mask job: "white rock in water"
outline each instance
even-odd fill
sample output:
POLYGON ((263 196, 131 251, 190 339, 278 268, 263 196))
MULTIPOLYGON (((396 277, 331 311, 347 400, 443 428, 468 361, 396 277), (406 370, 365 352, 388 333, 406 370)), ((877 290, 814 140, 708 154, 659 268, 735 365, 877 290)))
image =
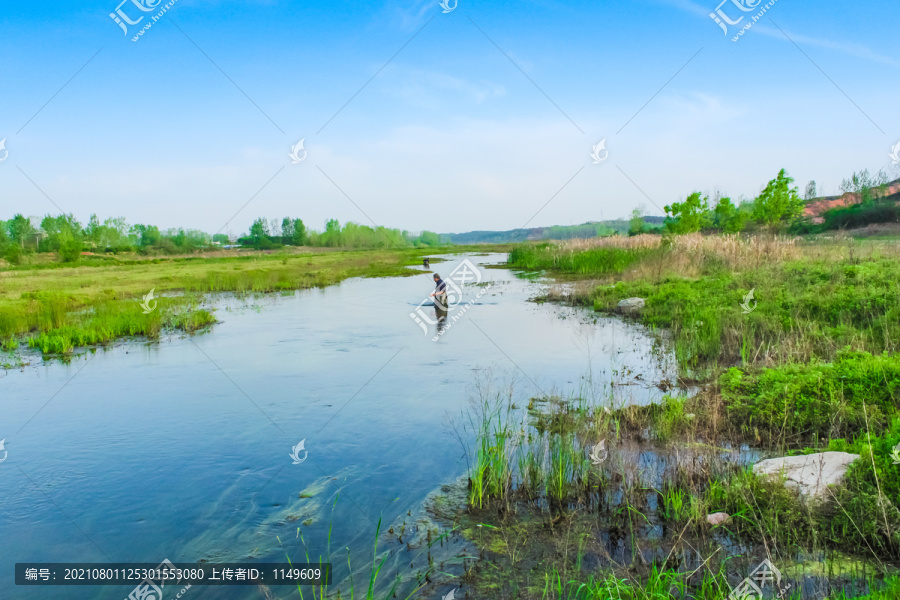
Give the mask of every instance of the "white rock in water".
POLYGON ((775 458, 761 461, 753 466, 753 472, 759 476, 779 476, 784 472, 786 488, 797 490, 802 497, 823 498, 830 497, 826 486, 841 483, 850 464, 860 457, 859 455, 842 452, 826 452, 799 456, 775 458))
POLYGON ((730 519, 730 515, 724 512, 717 512, 719 513, 708 514, 707 519, 708 523, 714 526, 721 525, 727 523, 730 519))
POLYGON ((623 314, 639 314, 643 309, 645 305, 645 300, 637 297, 630 298, 621 300, 616 306, 616 311, 617 311, 623 314))

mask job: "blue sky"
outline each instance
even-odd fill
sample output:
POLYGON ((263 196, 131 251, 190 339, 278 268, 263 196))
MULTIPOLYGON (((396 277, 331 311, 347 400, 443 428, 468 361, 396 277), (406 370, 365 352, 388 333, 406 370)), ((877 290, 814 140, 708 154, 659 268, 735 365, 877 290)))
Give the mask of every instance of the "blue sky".
POLYGON ((32 216, 63 210, 86 220, 91 212, 145 223, 241 233, 255 217, 297 216, 319 229, 327 218, 441 232, 574 223, 625 216, 638 206, 653 214, 695 190, 752 198, 784 166, 802 187, 813 178, 824 193, 835 193, 842 178, 857 170, 890 167, 889 151, 900 139, 900 49, 895 42, 900 6, 895 0, 872 0, 863 9, 847 2, 779 0, 735 43, 730 37, 762 7, 743 13, 729 0, 721 9, 733 19, 747 15, 725 35, 709 17, 719 1, 655 0, 481 2, 462 0, 446 15, 437 2, 307 3, 278 1, 180 0, 135 43, 130 39, 166 2, 146 14, 128 0, 121 8, 133 20, 148 15, 125 35, 109 16, 121 1, 9 3, 0 17, 0 132, 10 156, 0 165, 0 219, 19 211, 32 216), (605 137, 609 159, 593 165, 591 147, 605 137), (291 165, 290 148, 303 137, 307 160, 291 165))

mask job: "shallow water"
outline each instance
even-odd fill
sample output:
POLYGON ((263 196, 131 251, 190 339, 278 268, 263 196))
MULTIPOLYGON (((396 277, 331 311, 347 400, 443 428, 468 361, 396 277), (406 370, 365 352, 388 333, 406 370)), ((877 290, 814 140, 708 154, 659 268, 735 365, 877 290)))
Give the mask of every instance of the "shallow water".
MULTIPOLYGON (((196 560, 282 562, 286 553, 297 562, 305 552, 296 532, 299 526, 313 559, 324 553, 330 523, 335 562, 345 565, 349 545, 355 568, 366 569, 379 517, 388 523, 421 504, 429 492, 464 473, 466 463, 448 417, 465 409, 475 375, 487 368, 518 375, 523 394, 576 392, 589 379, 612 387, 616 403, 652 401, 663 394, 650 384, 675 376, 673 356, 657 348, 643 327, 583 311, 527 302, 544 286, 502 269, 481 269, 483 280, 495 283, 434 342, 434 326, 425 334, 409 315, 434 287, 429 274, 405 278, 353 279, 333 287, 243 301, 223 295, 212 299, 219 322, 209 332, 191 337, 174 335, 155 343, 135 340, 74 358, 69 364, 36 360, 32 366, 0 376, 0 439, 6 438, 7 460, 0 465, 0 597, 6 599, 125 598, 133 587, 15 587, 12 568, 14 562, 192 562, 196 560), (292 465, 291 449, 305 439, 306 461, 292 465), (341 490, 332 516, 333 494, 341 490)), ((255 587, 193 587, 184 598, 262 598, 255 587)), ((469 256, 477 264, 501 263, 505 255, 469 256)), ((446 276, 462 257, 431 265, 446 276)), ((296 588, 274 587, 276 597, 299 597, 296 588)), ((482 286, 465 286, 465 300, 473 300, 482 286)))

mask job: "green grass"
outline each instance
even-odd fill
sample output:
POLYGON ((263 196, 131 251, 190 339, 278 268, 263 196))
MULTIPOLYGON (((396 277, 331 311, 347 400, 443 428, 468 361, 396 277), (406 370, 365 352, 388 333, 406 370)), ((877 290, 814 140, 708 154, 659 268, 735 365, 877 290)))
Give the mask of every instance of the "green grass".
POLYGON ((0 270, 0 349, 14 349, 23 342, 46 353, 67 353, 78 347, 105 343, 127 336, 157 337, 163 329, 192 331, 215 322, 213 315, 199 306, 201 294, 231 291, 240 294, 288 291, 333 285, 348 278, 411 275, 418 273, 404 267, 419 263, 422 255, 435 251, 420 250, 397 250, 272 254, 250 253, 239 256, 200 257, 175 257, 167 259, 103 261, 101 267, 95 264, 75 266, 38 265, 0 270), (140 307, 141 300, 153 288, 159 308, 146 315, 140 307))
POLYGON ((718 364, 805 361, 815 358, 831 359, 845 346, 877 352, 886 351, 895 352, 900 346, 900 259, 883 258, 862 264, 833 261, 815 262, 811 260, 773 263, 740 271, 712 270, 694 279, 670 277, 659 283, 644 280, 620 281, 611 286, 597 287, 591 296, 596 310, 612 310, 619 300, 630 297, 646 298, 643 323, 672 331, 675 353, 682 364, 692 366, 713 362, 718 364), (755 299, 754 310, 746 315, 741 307, 744 296, 753 289, 755 299))
POLYGON ((867 430, 880 434, 885 431, 900 409, 900 355, 877 354, 846 349, 837 354, 833 362, 815 361, 807 363, 795 363, 764 369, 744 369, 733 367, 724 373, 719 380, 729 419, 740 426, 750 439, 778 440, 789 446, 858 435, 867 430))
POLYGON ((544 243, 543 244, 518 246, 510 252, 508 262, 510 266, 518 269, 535 270, 551 269, 561 273, 594 276, 620 273, 650 253, 645 250, 630 250, 615 248, 598 248, 580 252, 557 252, 554 244, 544 243))
MULTIPOLYGON (((722 574, 712 575, 706 570, 702 575, 695 575, 702 581, 697 585, 688 586, 685 582, 691 574, 669 570, 659 570, 654 567, 650 576, 643 580, 630 577, 617 577, 613 575, 566 580, 558 571, 546 574, 542 600, 667 600, 684 597, 686 590, 691 594, 685 597, 695 600, 726 600, 731 591, 728 583, 722 574)), ((873 583, 873 592, 860 596, 848 596, 841 592, 827 596, 831 600, 895 600, 900 597, 900 577, 891 577, 882 582, 873 583)), ((783 600, 797 600, 801 597, 798 589, 787 594, 783 600)))

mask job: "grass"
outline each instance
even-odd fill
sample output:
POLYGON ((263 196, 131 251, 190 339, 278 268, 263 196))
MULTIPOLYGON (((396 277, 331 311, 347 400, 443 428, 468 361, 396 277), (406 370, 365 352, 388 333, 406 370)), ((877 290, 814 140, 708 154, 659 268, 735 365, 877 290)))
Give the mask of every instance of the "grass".
POLYGON ((571 398, 514 399, 511 393, 490 395, 468 428, 482 454, 470 472, 470 490, 491 490, 472 495, 462 522, 477 520, 482 527, 464 526, 468 536, 485 554, 482 568, 470 570, 466 580, 485 596, 554 599, 725 598, 750 564, 735 568, 735 547, 752 562, 767 556, 802 577, 794 561, 800 556, 824 556, 828 598, 844 598, 843 583, 871 580, 869 599, 895 598, 900 586, 889 565, 900 558, 900 469, 889 456, 900 439, 900 248, 896 242, 861 242, 845 238, 811 241, 792 238, 695 235, 667 238, 644 236, 522 245, 509 254, 509 265, 528 271, 543 270, 563 282, 543 299, 576 303, 611 313, 622 298, 641 297, 647 302, 639 320, 665 338, 679 360, 682 381, 700 388, 689 398, 668 397, 650 406, 610 407, 611 396, 577 393, 571 398), (846 451, 860 455, 825 501, 804 501, 779 481, 755 477, 748 464, 759 457, 827 451, 846 451), (590 448, 603 438, 611 451, 599 466, 589 462, 590 448), (705 516, 720 511, 731 515, 727 523, 713 528, 705 516), (744 443, 762 452, 735 451, 744 443), (684 557, 705 556, 703 565, 684 557), (720 544, 723 535, 737 546, 720 544), (511 538, 520 550, 509 552, 511 538))
POLYGON ((892 423, 881 436, 832 439, 830 449, 859 453, 862 457, 850 467, 844 487, 833 489, 835 503, 805 503, 779 481, 757 478, 739 453, 697 439, 708 432, 699 424, 701 400, 668 398, 657 404, 606 409, 607 396, 520 399, 507 383, 498 389, 481 382, 464 421, 476 441, 468 453, 483 457, 470 465, 468 503, 455 522, 482 553, 482 560, 462 577, 480 596, 531 599, 586 599, 725 598, 735 584, 766 556, 793 571, 791 582, 808 571, 795 563, 798 556, 825 556, 818 565, 829 573, 831 598, 842 586, 875 577, 874 590, 900 550, 900 517, 896 498, 900 497, 900 470, 891 464, 890 449, 900 441, 900 419, 892 423), (602 437, 610 451, 595 465, 589 459, 591 448, 602 437), (706 515, 719 511, 730 513, 730 521, 716 529, 706 522, 706 515), (739 545, 724 551, 714 530, 739 545), (685 557, 704 556, 703 564, 685 557))
POLYGON ((589 275, 593 276, 620 273, 649 253, 646 249, 630 250, 612 247, 608 248, 594 248, 579 252, 557 252, 554 245, 547 243, 532 245, 516 247, 510 253, 509 262, 519 268, 530 270, 552 269, 566 274, 589 275))
POLYGON ((779 439, 788 446, 795 447, 801 444, 857 435, 867 429, 879 434, 887 430, 900 407, 900 355, 876 354, 846 349, 839 352, 832 362, 814 361, 807 363, 793 363, 761 370, 730 368, 718 379, 729 419, 740 424, 746 437, 757 441, 779 439))
MULTIPOLYGON (((509 265, 530 271, 543 270, 563 282, 543 299, 580 304, 611 313, 620 300, 637 296, 646 300, 638 320, 664 336, 678 358, 682 380, 700 388, 690 399, 667 398, 657 405, 621 408, 597 423, 576 425, 575 439, 637 440, 643 446, 661 444, 689 456, 697 446, 726 448, 748 443, 772 456, 833 450, 860 454, 824 502, 803 502, 779 481, 759 479, 746 467, 709 455, 676 465, 673 473, 663 476, 653 508, 642 501, 640 484, 630 484, 627 464, 606 464, 603 475, 591 478, 583 490, 597 500, 586 507, 597 512, 610 533, 624 525, 632 545, 649 543, 633 537, 642 519, 676 527, 697 548, 709 537, 704 515, 722 510, 732 517, 719 529, 732 539, 788 561, 799 553, 832 555, 841 551, 884 570, 887 563, 900 559, 900 469, 890 457, 900 438, 900 246, 896 239, 863 242, 840 236, 806 239, 771 236, 748 237, 691 235, 669 238, 642 236, 523 246, 509 254, 509 265), (618 488, 613 503, 609 505, 609 487, 618 488)), ((663 598, 687 585, 688 598, 724 598, 721 576, 728 568, 707 566, 702 581, 684 579, 684 571, 651 570, 637 560, 627 571, 582 572, 559 560, 545 563, 543 598, 663 598)), ((900 598, 900 579, 889 577, 865 599, 900 598)), ((568 498, 569 511, 559 511, 557 523, 574 522, 584 516, 577 492, 568 498)), ((527 455, 516 460, 533 471, 535 460, 527 455)), ((522 482, 537 481, 546 475, 525 473, 522 482)), ((842 591, 830 590, 828 598, 846 598, 842 591)), ((570 490, 579 489, 573 476, 570 490)))
POLYGON ((215 322, 213 315, 201 306, 204 294, 226 292, 241 294, 288 291, 333 285, 351 277, 401 276, 415 274, 407 265, 419 264, 422 255, 433 251, 420 250, 400 250, 265 254, 252 253, 230 256, 187 257, 145 260, 103 260, 99 267, 94 264, 67 267, 40 264, 0 270, 0 347, 11 351, 24 343, 45 353, 64 354, 82 346, 106 343, 127 336, 157 337, 163 329, 193 331, 215 322), (141 299, 153 289, 159 308, 146 315, 140 306, 141 299))

